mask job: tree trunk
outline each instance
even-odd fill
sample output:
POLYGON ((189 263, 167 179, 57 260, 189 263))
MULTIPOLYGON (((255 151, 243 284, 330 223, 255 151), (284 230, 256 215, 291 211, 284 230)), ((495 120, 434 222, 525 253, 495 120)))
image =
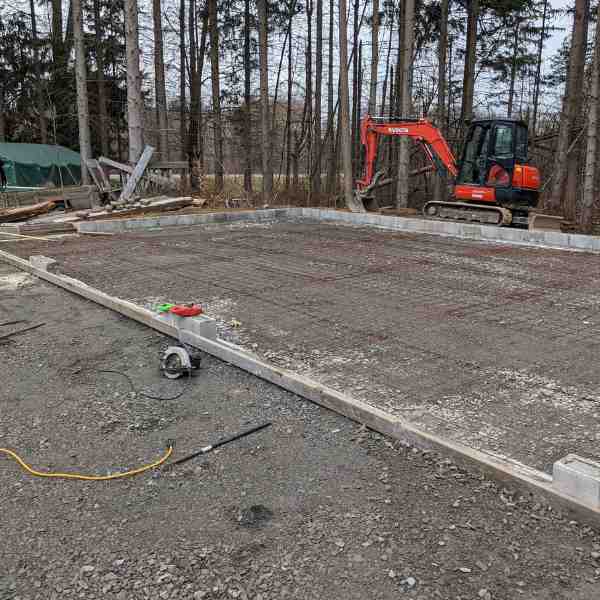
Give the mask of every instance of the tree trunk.
POLYGON ((328 56, 328 79, 327 116, 328 127, 330 134, 327 142, 328 146, 327 171, 327 184, 326 189, 328 194, 334 194, 337 165, 337 161, 335 155, 335 140, 333 124, 334 116, 334 72, 333 68, 334 52, 334 19, 335 15, 334 0, 330 0, 329 5, 329 33, 328 56))
POLYGON ((354 15, 353 22, 353 46, 351 59, 352 61, 352 101, 351 124, 351 146, 352 168, 353 177, 357 169, 357 139, 356 134, 358 130, 357 112, 358 98, 358 49, 359 27, 359 0, 353 0, 353 11, 354 15))
MULTIPOLYGON (((592 229, 592 216, 596 193, 595 186, 597 166, 598 108, 600 92, 600 27, 596 26, 594 57, 592 68, 592 80, 590 92, 588 120, 587 127, 587 145, 582 204, 578 223, 585 232, 590 233, 592 229)), ((600 23, 600 3, 597 10, 597 23, 600 23)))
POLYGON ((308 175, 306 183, 308 186, 309 196, 312 191, 312 181, 310 176, 311 172, 313 131, 313 104, 312 81, 312 28, 313 0, 306 0, 306 6, 307 28, 307 39, 305 69, 306 79, 305 88, 306 124, 305 133, 306 131, 306 172, 308 175))
POLYGON ((355 133, 356 139, 355 143, 356 145, 355 170, 354 175, 355 179, 361 172, 362 160, 362 147, 360 141, 360 131, 362 99, 363 81, 363 76, 362 47, 362 40, 359 41, 358 54, 358 74, 357 97, 357 108, 356 121, 357 125, 355 133))
POLYGON ((198 143, 200 100, 200 79, 198 71, 198 63, 196 15, 196 0, 189 0, 188 13, 189 62, 190 86, 189 94, 190 100, 190 105, 189 128, 187 134, 186 151, 190 175, 190 182, 192 190, 197 191, 199 186, 199 180, 196 166, 196 162, 198 158, 198 143))
POLYGON ((101 19, 100 0, 94 0, 93 4, 94 16, 95 42, 96 72, 96 77, 98 92, 98 102, 99 132, 101 152, 104 157, 110 156, 110 123, 108 119, 106 95, 104 69, 104 51, 102 41, 102 26, 101 19))
POLYGON ((180 155, 182 160, 185 160, 186 153, 185 144, 187 130, 186 105, 186 23, 185 0, 180 0, 179 19, 179 35, 180 41, 179 45, 180 57, 180 145, 181 151, 180 155))
POLYGON ((318 194, 321 192, 321 170, 322 138, 321 121, 322 117, 321 113, 322 91, 323 61, 323 0, 316 0, 317 4, 316 38, 315 77, 315 114, 314 145, 313 143, 314 156, 312 168, 312 172, 314 173, 312 187, 313 191, 318 194))
POLYGON ((377 108, 377 88, 379 57, 379 0, 373 0, 373 5, 372 28, 371 35, 372 39, 371 52, 370 92, 369 97, 369 114, 372 116, 376 116, 377 108))
MULTIPOLYGON (((60 91, 64 81, 66 66, 66 49, 63 40, 63 4, 62 0, 51 0, 52 24, 51 42, 52 52, 51 79, 54 92, 60 91)), ((72 31, 72 9, 70 4, 70 11, 68 22, 68 30, 72 31)))
MULTIPOLYGON (((413 59, 414 35, 414 15, 415 7, 414 0, 405 0, 404 5, 404 33, 402 53, 402 87, 400 91, 401 105, 401 111, 403 116, 410 116, 411 108, 411 71, 413 59)), ((396 192, 396 206, 399 208, 404 208, 408 206, 409 187, 409 173, 410 155, 408 142, 408 138, 402 136, 400 139, 398 165, 398 184, 396 192)))
MULTIPOLYGON (((546 24, 548 4, 548 0, 544 0, 544 3, 540 36, 538 43, 536 66, 536 73, 534 85, 533 110, 532 124, 530 134, 532 139, 535 139, 537 128, 539 97, 541 78, 541 70, 544 44, 544 40, 546 33, 546 24)), ((531 145, 534 146, 535 142, 531 145)))
POLYGON ((161 161, 169 161, 168 119, 166 93, 163 42, 162 11, 161 0, 153 0, 154 49, 155 90, 157 114, 158 134, 158 144, 161 161))
POLYGON ((45 113, 46 111, 46 105, 42 83, 40 63, 39 52, 39 42, 37 32, 35 5, 34 0, 30 0, 30 7, 31 25, 33 48, 33 65, 35 77, 36 103, 36 108, 38 115, 38 120, 40 132, 40 140, 42 144, 48 144, 48 139, 47 122, 45 113))
POLYGON ((82 183, 86 185, 90 184, 90 176, 87 167, 87 160, 91 158, 91 150, 87 88, 87 78, 86 59, 83 35, 83 24, 81 4, 81 0, 73 0, 73 28, 75 47, 75 68, 77 99, 77 106, 79 133, 79 139, 81 163, 82 183))
MULTIPOLYGON (((244 133, 244 188, 246 192, 252 193, 252 145, 251 136, 252 132, 251 117, 251 64, 250 29, 251 23, 250 0, 245 0, 244 21, 244 121, 243 125, 244 133)), ((289 182, 289 175, 286 179, 286 186, 289 182)), ((288 117, 288 128, 290 121, 288 117)))
POLYGON ((4 101, 4 89, 0 87, 0 142, 6 142, 6 123, 4 101))
POLYGON ((268 33, 267 0, 258 0, 259 34, 260 89, 261 103, 262 154, 262 184, 263 202, 267 204, 271 203, 273 188, 273 178, 272 167, 270 157, 270 140, 271 136, 270 129, 270 119, 268 81, 268 33))
POLYGON ((519 46, 519 39, 521 18, 519 14, 516 14, 515 20, 513 44, 513 48, 511 62, 510 82, 509 89, 509 94, 507 110, 507 115, 509 119, 512 117, 515 90, 515 86, 517 71, 517 66, 519 46))
POLYGON ((51 41, 54 66, 58 66, 62 63, 63 43, 63 25, 62 21, 63 17, 62 4, 62 0, 52 0, 51 4, 52 14, 52 30, 51 41))
POLYGON ((129 162, 133 164, 137 163, 143 151, 143 101, 141 89, 141 76, 139 60, 140 56, 138 26, 138 0, 125 0, 126 27, 125 34, 127 61, 127 96, 129 143, 129 162))
POLYGON ((339 38, 340 60, 339 68, 340 122, 340 139, 342 159, 344 195, 346 206, 354 212, 364 212, 364 208, 359 205, 353 194, 353 178, 350 121, 348 74, 347 24, 347 15, 346 0, 339 0, 339 38))
POLYGON ((293 61, 292 46, 293 39, 292 32, 292 16, 290 16, 288 38, 289 38, 288 51, 288 71, 287 94, 286 135, 286 173, 285 188, 288 192, 290 188, 291 169, 292 149, 292 94, 293 78, 292 59, 293 61))
POLYGON ((573 139, 573 130, 580 106, 581 92, 580 82, 582 81, 585 58, 585 53, 587 38, 587 25, 589 5, 589 0, 576 0, 572 31, 567 80, 562 104, 562 108, 557 146, 555 154, 553 188, 546 205, 552 212, 567 208, 569 202, 566 197, 565 184, 568 170, 573 166, 573 160, 567 156, 567 151, 573 139))
MULTIPOLYGON (((444 137, 447 137, 445 113, 446 91, 446 63, 447 59, 448 27, 449 0, 441 0, 440 9, 440 35, 438 43, 438 87, 437 110, 436 118, 438 127, 443 133, 444 137)), ((435 179, 434 190, 434 199, 439 202, 445 197, 444 190, 446 183, 446 177, 439 173, 435 179)))
MULTIPOLYGON (((381 104, 380 107, 380 115, 384 117, 385 113, 386 102, 388 87, 388 83, 390 75, 390 61, 392 41, 393 18, 391 15, 390 20, 390 37, 386 59, 385 68, 385 74, 383 83, 381 104)), ((375 117, 375 114, 371 115, 375 117)), ((376 114, 376 108, 375 111, 376 114)))
MULTIPOLYGON (((202 100, 202 83, 206 53, 208 35, 209 21, 208 11, 202 10, 202 24, 199 47, 197 53, 196 59, 198 83, 198 111, 197 115, 198 125, 198 136, 196 144, 197 160, 201 174, 204 173, 204 146, 203 123, 202 100)), ((197 35, 197 18, 196 20, 196 37, 197 35)))
POLYGON ((219 35, 217 15, 217 0, 208 0, 210 28, 210 40, 212 102, 214 127, 215 165, 215 189, 220 192, 223 188, 224 182, 223 142, 220 95, 220 79, 219 56, 219 35))
POLYGON ((460 125, 461 131, 461 143, 466 135, 467 123, 472 119, 473 113, 474 87, 476 61, 477 31, 479 11, 479 0, 467 0, 468 11, 466 49, 463 80, 463 93, 462 97, 460 125))

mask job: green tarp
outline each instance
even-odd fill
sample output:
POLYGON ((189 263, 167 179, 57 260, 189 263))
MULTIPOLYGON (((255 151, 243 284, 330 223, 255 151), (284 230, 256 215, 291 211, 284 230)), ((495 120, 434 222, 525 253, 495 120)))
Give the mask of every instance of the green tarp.
POLYGON ((0 158, 4 163, 4 168, 7 178, 8 188, 37 188, 42 187, 80 185, 81 179, 80 154, 62 146, 24 143, 0 143, 0 158))

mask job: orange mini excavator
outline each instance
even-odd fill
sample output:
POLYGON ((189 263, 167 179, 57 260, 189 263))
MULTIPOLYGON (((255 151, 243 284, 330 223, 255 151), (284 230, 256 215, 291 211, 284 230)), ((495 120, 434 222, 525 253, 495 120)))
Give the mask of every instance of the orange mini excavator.
POLYGON ((426 119, 394 118, 374 118, 367 115, 361 123, 361 141, 366 150, 364 177, 357 181, 357 197, 363 200, 371 197, 374 189, 392 180, 380 181, 384 173, 375 171, 380 136, 395 136, 411 138, 420 144, 434 167, 439 172, 448 174, 455 181, 451 201, 428 201, 423 209, 425 217, 505 225, 527 226, 529 209, 537 207, 541 177, 537 168, 528 164, 528 133, 526 124, 522 121, 507 119, 480 120, 472 122, 467 134, 461 160, 458 164, 440 130, 426 119))

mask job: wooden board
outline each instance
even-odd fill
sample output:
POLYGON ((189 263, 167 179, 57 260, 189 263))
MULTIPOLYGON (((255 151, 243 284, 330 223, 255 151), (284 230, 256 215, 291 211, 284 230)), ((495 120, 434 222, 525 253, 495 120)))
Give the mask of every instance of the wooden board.
POLYGON ((32 217, 44 214, 48 212, 56 206, 56 203, 52 200, 46 201, 31 205, 18 208, 0 210, 0 223, 7 223, 26 220, 32 217))
POLYGON ((88 213, 84 220, 90 221, 111 219, 141 215, 149 215, 169 211, 178 210, 192 204, 192 197, 184 197, 182 198, 170 198, 152 203, 146 206, 127 208, 123 210, 109 212, 105 210, 103 211, 88 213))

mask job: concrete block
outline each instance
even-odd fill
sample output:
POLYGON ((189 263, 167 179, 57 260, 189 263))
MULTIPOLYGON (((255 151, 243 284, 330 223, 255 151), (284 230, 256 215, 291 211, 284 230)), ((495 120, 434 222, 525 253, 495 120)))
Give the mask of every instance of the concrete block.
POLYGON ((574 234, 569 234, 569 246, 572 248, 582 250, 593 250, 593 242, 594 238, 588 235, 574 234))
POLYGON ((32 267, 40 269, 44 271, 51 272, 56 272, 58 269, 58 262, 54 259, 41 255, 34 255, 29 257, 29 262, 32 267))
POLYGON ((216 321, 213 319, 204 315, 200 315, 196 317, 180 317, 171 313, 154 315, 156 319, 169 325, 173 326, 178 330, 180 339, 182 332, 190 333, 212 340, 217 340, 217 334, 216 321))
POLYGON ((553 470, 553 486, 556 491, 576 499, 581 502, 595 509, 600 509, 600 463, 574 454, 571 454, 566 457, 554 463, 553 470))

